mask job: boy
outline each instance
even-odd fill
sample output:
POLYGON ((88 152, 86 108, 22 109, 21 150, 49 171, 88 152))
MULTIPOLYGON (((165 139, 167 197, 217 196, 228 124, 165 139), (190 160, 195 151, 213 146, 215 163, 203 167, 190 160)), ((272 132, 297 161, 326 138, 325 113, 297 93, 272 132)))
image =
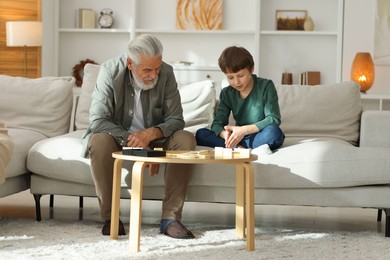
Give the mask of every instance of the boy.
POLYGON ((261 154, 271 154, 273 150, 279 147, 283 144, 285 136, 279 126, 281 122, 281 118, 276 89, 272 81, 258 77, 253 73, 254 69, 254 63, 252 55, 243 47, 232 46, 225 49, 219 57, 219 67, 226 76, 229 83, 228 87, 222 89, 220 96, 220 103, 216 111, 214 119, 210 129, 203 128, 198 130, 196 134, 196 138, 197 144, 202 146, 231 148, 238 147, 256 149, 252 151, 261 154), (231 112, 236 122, 236 125, 229 125, 229 116, 231 112))

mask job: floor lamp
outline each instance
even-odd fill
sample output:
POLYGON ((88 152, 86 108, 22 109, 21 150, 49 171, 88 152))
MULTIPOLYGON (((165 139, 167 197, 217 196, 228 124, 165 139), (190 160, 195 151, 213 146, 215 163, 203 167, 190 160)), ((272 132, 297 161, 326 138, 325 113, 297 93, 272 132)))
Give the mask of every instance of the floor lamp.
POLYGON ((26 78, 27 76, 27 47, 41 46, 42 42, 42 23, 39 21, 6 21, 6 46, 13 47, 24 47, 24 72, 26 78))

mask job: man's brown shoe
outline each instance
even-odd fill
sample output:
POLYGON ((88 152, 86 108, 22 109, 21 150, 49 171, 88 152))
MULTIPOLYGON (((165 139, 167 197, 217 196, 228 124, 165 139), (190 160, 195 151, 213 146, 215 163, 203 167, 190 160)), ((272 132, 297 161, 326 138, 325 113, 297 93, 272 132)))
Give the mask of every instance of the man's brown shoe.
POLYGON ((164 234, 173 238, 182 239, 190 239, 194 238, 194 236, 191 231, 190 231, 180 222, 176 220, 177 221, 174 221, 169 224, 168 225, 164 234))
MULTIPOLYGON (((110 220, 106 220, 104 225, 102 229, 102 234, 108 236, 110 235, 110 226, 111 222, 110 220)), ((119 221, 118 234, 119 236, 126 235, 125 229, 123 224, 120 219, 119 221)))

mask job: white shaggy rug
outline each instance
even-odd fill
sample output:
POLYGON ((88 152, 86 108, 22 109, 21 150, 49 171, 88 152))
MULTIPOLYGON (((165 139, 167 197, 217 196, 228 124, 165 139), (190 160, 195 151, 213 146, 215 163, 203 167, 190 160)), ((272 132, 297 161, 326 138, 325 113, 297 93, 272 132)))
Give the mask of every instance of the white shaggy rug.
MULTIPOLYGON (((119 240, 111 240, 107 237, 101 235, 102 222, 89 221, 44 220, 40 222, 30 219, 0 219, 0 259, 7 259, 129 259, 355 259, 388 259, 387 251, 390 247, 390 238, 385 238, 383 233, 369 232, 313 232, 302 230, 291 230, 272 228, 264 228, 256 227, 255 232, 255 252, 245 252, 245 241, 235 237, 235 231, 233 227, 198 224, 186 225, 193 232, 196 238, 189 240, 177 240, 159 234, 159 225, 143 225, 141 233, 141 252, 134 254, 129 253, 128 235, 119 237, 119 240)), ((124 225, 128 234, 128 223, 124 225)))

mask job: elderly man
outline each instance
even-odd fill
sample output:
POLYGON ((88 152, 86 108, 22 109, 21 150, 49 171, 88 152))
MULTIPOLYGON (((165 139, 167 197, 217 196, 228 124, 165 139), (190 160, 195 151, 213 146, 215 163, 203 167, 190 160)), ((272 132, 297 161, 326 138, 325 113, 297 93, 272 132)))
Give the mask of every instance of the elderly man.
MULTIPOLYGON (((91 169, 101 210, 101 216, 105 223, 102 230, 103 235, 110 235, 110 230, 113 171, 113 163, 112 152, 121 150, 123 146, 136 147, 151 149, 161 147, 165 150, 193 150, 195 146, 195 139, 192 133, 183 130, 184 126, 183 113, 180 97, 172 67, 162 60, 163 47, 159 39, 151 35, 145 34, 137 37, 130 42, 128 46, 127 54, 107 61, 101 65, 95 89, 92 95, 92 102, 90 110, 90 125, 84 137, 84 155, 91 158, 91 169)), ((187 165, 167 165, 164 175, 165 185, 165 195, 162 206, 162 214, 160 232, 174 238, 194 238, 193 234, 181 223, 182 211, 190 176, 187 165)), ((149 169, 149 175, 156 175, 159 170, 159 164, 150 164, 149 169)), ((125 230, 121 221, 119 227, 119 235, 125 235, 125 230)))

